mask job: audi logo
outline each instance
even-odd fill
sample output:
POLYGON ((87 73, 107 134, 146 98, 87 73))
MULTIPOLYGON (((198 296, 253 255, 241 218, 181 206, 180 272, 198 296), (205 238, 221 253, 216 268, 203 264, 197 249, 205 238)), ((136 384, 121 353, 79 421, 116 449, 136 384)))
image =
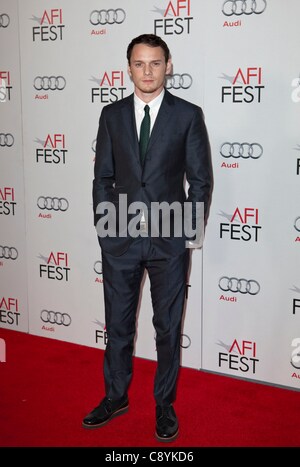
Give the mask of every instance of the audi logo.
MULTIPOLYGON (((300 354, 299 347, 294 350, 293 349, 292 356, 290 362, 293 367, 299 370, 300 368, 300 354)), ((298 339, 297 340, 298 342, 298 339)))
POLYGON ((166 79, 166 88, 169 89, 188 89, 192 86, 193 80, 190 74, 185 73, 183 74, 177 74, 169 75, 166 79))
POLYGON ((116 9, 112 9, 104 10, 106 9, 97 10, 93 10, 90 15, 90 20, 89 20, 91 24, 96 26, 97 25, 116 24, 120 24, 124 22, 126 17, 126 14, 124 10, 120 8, 116 9))
POLYGON ((50 210, 59 211, 63 211, 63 212, 67 210, 69 206, 69 202, 66 198, 62 198, 46 196, 40 196, 37 201, 37 205, 40 209, 45 210, 43 209, 50 210))
POLYGON ((59 325, 68 326, 70 325, 72 321, 70 315, 66 314, 68 313, 63 313, 45 310, 42 310, 40 316, 41 320, 45 323, 55 324, 59 325))
POLYGON ((300 219, 300 216, 296 218, 294 223, 294 227, 299 233, 300 231, 300 221, 299 223, 300 219))
POLYGON ((0 259, 7 259, 16 260, 18 256, 18 251, 16 248, 12 247, 4 246, 0 246, 0 259))
POLYGON ((231 142, 226 142, 222 144, 220 149, 220 153, 222 157, 227 158, 233 157, 234 158, 240 158, 249 159, 247 158, 257 159, 261 157, 263 153, 263 147, 258 143, 249 143, 245 142, 241 143, 236 142, 230 143, 231 142))
POLYGON ((64 89, 66 85, 66 81, 64 77, 62 76, 37 76, 36 78, 35 76, 33 87, 38 91, 45 90, 43 91, 55 90, 59 90, 59 91, 64 89))
POLYGON ((10 23, 10 17, 6 14, 1 14, 0 17, 0 27, 7 28, 10 23))
POLYGON ((94 270, 96 274, 101 275, 102 275, 102 261, 99 261, 99 260, 95 262, 94 265, 94 270))
POLYGON ((14 143, 14 138, 12 134, 8 133, 0 133, 0 147, 11 147, 14 143))
POLYGON ((261 14, 264 12, 267 6, 267 0, 226 0, 223 4, 222 11, 225 16, 231 16, 235 15, 239 16, 242 15, 261 14))
POLYGON ((180 346, 185 349, 190 347, 191 345, 191 340, 189 336, 185 334, 181 334, 181 341, 180 346))
POLYGON ((226 276, 222 276, 219 281, 219 288, 224 291, 228 292, 229 291, 235 293, 240 292, 238 293, 246 294, 255 295, 259 293, 260 287, 259 283, 255 280, 248 280, 243 278, 239 279, 235 277, 230 278, 226 276))
POLYGON ((300 353, 298 354, 293 358, 295 359, 298 364, 299 365, 294 364, 294 362, 292 358, 290 362, 291 364, 294 368, 299 370, 300 369, 300 365, 299 360, 297 357, 299 357, 300 359, 300 353))

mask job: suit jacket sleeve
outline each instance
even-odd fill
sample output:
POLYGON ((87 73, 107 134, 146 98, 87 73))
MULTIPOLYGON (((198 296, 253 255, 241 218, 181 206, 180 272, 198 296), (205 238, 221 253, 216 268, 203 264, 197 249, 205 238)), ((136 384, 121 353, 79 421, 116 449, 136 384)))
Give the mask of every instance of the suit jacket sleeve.
POLYGON ((204 202, 204 226, 207 219, 212 189, 212 171, 211 156, 209 140, 202 110, 200 107, 196 107, 196 110, 190 124, 186 142, 186 177, 189 185, 187 201, 192 203, 192 220, 193 230, 196 226, 196 202, 204 202))
POLYGON ((114 164, 112 143, 107 126, 106 115, 106 110, 104 106, 100 117, 96 145, 96 156, 94 169, 93 192, 92 191, 93 199, 94 225, 96 225, 100 215, 96 214, 97 207, 99 203, 110 200, 111 194, 114 188, 115 176, 115 169, 114 164))

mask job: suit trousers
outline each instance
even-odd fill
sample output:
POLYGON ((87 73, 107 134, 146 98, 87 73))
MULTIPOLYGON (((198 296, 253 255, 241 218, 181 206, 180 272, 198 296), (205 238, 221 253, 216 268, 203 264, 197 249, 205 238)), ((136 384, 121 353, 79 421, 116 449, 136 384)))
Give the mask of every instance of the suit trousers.
MULTIPOLYGON (((180 346, 182 321, 184 310, 187 280, 190 258, 190 252, 188 248, 182 255, 163 257, 157 254, 151 243, 151 237, 137 237, 122 256, 114 256, 102 250, 102 263, 107 341, 105 352, 103 369, 104 375, 106 396, 114 399, 118 399, 128 394, 128 390, 132 377, 132 360, 136 330, 137 311, 139 302, 141 286, 145 270, 148 272, 153 312, 152 320, 156 336, 157 365, 154 382, 154 398, 157 405, 169 405, 175 400, 178 375, 180 364, 180 346)), ((152 339, 152 335, 150 331, 147 338, 152 339)))

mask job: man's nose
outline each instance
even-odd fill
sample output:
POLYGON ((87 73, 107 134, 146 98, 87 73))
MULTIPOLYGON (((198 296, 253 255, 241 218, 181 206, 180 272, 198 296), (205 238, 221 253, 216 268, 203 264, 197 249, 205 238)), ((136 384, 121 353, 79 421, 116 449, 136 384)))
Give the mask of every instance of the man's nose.
POLYGON ((148 75, 151 74, 151 65, 149 64, 145 64, 144 70, 144 74, 148 75))

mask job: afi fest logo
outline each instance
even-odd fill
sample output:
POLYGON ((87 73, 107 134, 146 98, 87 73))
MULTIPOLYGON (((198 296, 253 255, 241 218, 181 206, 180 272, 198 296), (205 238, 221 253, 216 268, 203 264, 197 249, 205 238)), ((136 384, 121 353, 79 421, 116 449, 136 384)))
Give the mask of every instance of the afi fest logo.
POLYGON ((19 310, 18 299, 11 297, 0 297, 0 323, 18 326, 19 324, 19 318, 20 314, 19 310))
MULTIPOLYGON (((300 175, 300 157, 297 157, 296 162, 296 175, 300 175)), ((300 144, 296 144, 298 145, 294 148, 294 150, 299 151, 300 151, 300 144)), ((300 92, 300 88, 299 86, 299 90, 300 92)))
MULTIPOLYGON (((295 315, 297 311, 299 314, 300 312, 300 299, 298 298, 293 298, 293 303, 292 314, 295 315)), ((295 286, 293 286, 290 290, 299 294, 300 294, 300 288, 295 286)))
POLYGON ((93 323, 103 329, 96 329, 95 334, 95 344, 102 343, 104 349, 107 344, 108 337, 107 334, 106 327, 105 323, 98 321, 100 320, 95 320, 93 323))
POLYGON ((228 352, 219 352, 218 357, 218 367, 224 369, 229 370, 240 371, 244 373, 250 373, 255 374, 256 370, 256 365, 259 360, 260 359, 256 358, 257 354, 256 343, 248 340, 242 340, 240 343, 236 338, 230 346, 220 342, 219 345, 225 348, 228 352))
POLYGON ((32 14, 32 20, 38 22, 39 26, 33 26, 32 31, 33 42, 41 41, 42 42, 48 41, 52 42, 58 40, 63 40, 63 29, 66 27, 63 23, 63 14, 62 9, 52 9, 48 10, 44 10, 42 17, 37 17, 32 14))
POLYGON ((105 104, 112 103, 124 98, 124 91, 126 91, 126 87, 124 85, 124 71, 120 70, 114 70, 112 71, 106 71, 101 75, 100 79, 93 77, 89 80, 97 83, 97 87, 92 87, 91 92, 91 102, 93 103, 96 101, 105 104))
POLYGON ((39 277, 48 279, 69 282, 69 274, 70 270, 68 258, 68 254, 63 252, 51 252, 48 257, 40 255, 39 258, 45 261, 39 265, 39 277))
POLYGON ((11 95, 12 87, 11 80, 10 71, 0 71, 0 102, 6 102, 11 100, 11 95))
POLYGON ((35 159, 36 163, 43 164, 53 164, 57 165, 66 163, 66 156, 68 152, 65 141, 65 135, 61 133, 56 133, 54 134, 48 134, 44 140, 37 138, 34 140, 43 148, 36 148, 35 155, 35 159))
POLYGON ((0 338, 0 363, 5 363, 6 361, 6 344, 4 339, 0 338))
POLYGON ((251 241, 258 242, 258 237, 260 229, 262 229, 262 226, 258 225, 259 219, 259 212, 257 208, 252 208, 248 207, 243 209, 237 207, 234 212, 233 215, 224 213, 223 210, 219 215, 226 218, 230 221, 220 223, 220 239, 229 238, 230 240, 245 241, 251 241))
POLYGON ((15 214, 15 208, 17 204, 15 200, 15 192, 13 187, 0 187, 0 215, 10 215, 14 216, 15 214))
POLYGON ((236 75, 231 76, 224 73, 220 78, 229 81, 232 85, 222 86, 221 91, 221 102, 244 103, 251 103, 255 102, 260 103, 262 95, 262 90, 266 87, 262 85, 262 67, 249 67, 244 69, 239 68, 235 74, 236 75))
POLYGON ((154 33, 158 35, 173 35, 190 34, 191 30, 191 25, 193 18, 191 15, 191 6, 192 0, 177 0, 173 1, 169 1, 164 3, 166 4, 165 8, 159 8, 154 6, 153 12, 158 14, 164 18, 154 19, 154 33))

